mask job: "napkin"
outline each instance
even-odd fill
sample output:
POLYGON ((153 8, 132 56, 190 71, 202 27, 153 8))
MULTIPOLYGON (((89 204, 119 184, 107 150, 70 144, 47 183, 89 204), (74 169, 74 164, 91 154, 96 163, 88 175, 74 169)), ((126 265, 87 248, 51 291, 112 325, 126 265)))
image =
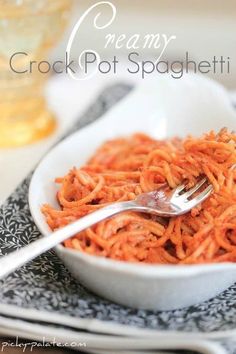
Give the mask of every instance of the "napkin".
MULTIPOLYGON (((82 331, 89 331, 98 335, 106 334, 110 335, 133 336, 146 338, 179 338, 218 339, 222 339, 236 336, 236 285, 232 286, 227 290, 215 298, 203 303, 183 309, 172 311, 153 311, 137 310, 119 305, 95 295, 85 288, 76 280, 71 275, 53 251, 48 251, 10 275, 0 282, 0 326, 10 333, 11 326, 23 330, 29 326, 37 333, 37 325, 46 328, 51 328, 55 331, 71 331, 78 333, 82 331)), ((0 208, 0 256, 3 256, 39 238, 40 234, 31 216, 28 204, 28 189, 31 177, 31 173, 0 208)), ((103 92, 72 128, 68 134, 96 120, 114 104, 125 96, 133 87, 123 84, 116 84, 103 92)), ((231 352, 236 348, 236 344, 231 346, 231 352)), ((25 335, 30 332, 26 330, 25 335)))

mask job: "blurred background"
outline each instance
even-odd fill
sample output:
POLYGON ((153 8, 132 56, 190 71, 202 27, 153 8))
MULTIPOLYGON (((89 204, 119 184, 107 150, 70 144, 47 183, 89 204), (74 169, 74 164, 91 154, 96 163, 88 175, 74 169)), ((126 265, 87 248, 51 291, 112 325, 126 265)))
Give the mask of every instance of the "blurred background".
MULTIPOLYGON (((134 0, 130 1, 124 0, 112 0, 117 8, 117 15, 115 21, 107 30, 95 31, 91 28, 91 14, 86 21, 85 21, 75 39, 73 50, 74 54, 84 48, 90 48, 97 49, 100 54, 104 52, 105 58, 115 54, 111 48, 104 51, 104 37, 105 33, 113 33, 118 34, 125 33, 128 37, 135 33, 142 35, 149 33, 160 33, 173 34, 177 36, 176 40, 171 42, 164 59, 173 60, 180 60, 185 56, 185 52, 188 51, 192 59, 197 61, 206 60, 212 60, 214 55, 227 57, 231 57, 231 75, 223 74, 211 75, 229 88, 236 89, 236 0, 194 0, 134 0)), ((86 0, 75 0, 75 6, 72 15, 71 26, 80 15, 90 6, 96 1, 86 0)), ((65 48, 65 40, 68 38, 69 28, 64 37, 64 40, 54 52, 54 57, 63 56, 65 48)), ((109 7, 103 6, 102 14, 108 18, 111 13, 109 7)), ((153 49, 146 49, 144 54, 147 58, 155 55, 153 49)))

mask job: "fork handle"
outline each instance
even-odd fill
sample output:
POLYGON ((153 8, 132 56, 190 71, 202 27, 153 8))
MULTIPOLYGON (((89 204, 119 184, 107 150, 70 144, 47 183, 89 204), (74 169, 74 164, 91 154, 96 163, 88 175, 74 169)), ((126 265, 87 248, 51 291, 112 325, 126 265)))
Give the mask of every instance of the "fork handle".
POLYGON ((135 203, 131 201, 126 202, 118 202, 108 206, 102 208, 94 212, 89 214, 78 220, 46 236, 39 239, 20 249, 0 258, 0 279, 6 276, 28 262, 66 240, 67 239, 91 226, 99 222, 124 211, 132 210, 136 209, 135 203))

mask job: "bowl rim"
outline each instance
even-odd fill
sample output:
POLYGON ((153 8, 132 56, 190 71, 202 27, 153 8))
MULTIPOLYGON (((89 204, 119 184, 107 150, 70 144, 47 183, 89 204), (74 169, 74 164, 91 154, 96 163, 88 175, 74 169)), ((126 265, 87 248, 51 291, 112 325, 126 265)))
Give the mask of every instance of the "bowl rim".
POLYGON ((134 263, 103 257, 92 255, 75 250, 67 248, 61 245, 55 247, 56 253, 60 255, 65 255, 72 256, 79 259, 81 261, 92 266, 95 266, 100 269, 109 269, 118 273, 124 273, 131 276, 135 275, 136 276, 142 278, 173 278, 196 276, 200 275, 204 273, 210 273, 227 270, 228 268, 231 269, 234 264, 229 262, 209 264, 170 265, 165 265, 159 264, 153 265, 146 263, 134 263))

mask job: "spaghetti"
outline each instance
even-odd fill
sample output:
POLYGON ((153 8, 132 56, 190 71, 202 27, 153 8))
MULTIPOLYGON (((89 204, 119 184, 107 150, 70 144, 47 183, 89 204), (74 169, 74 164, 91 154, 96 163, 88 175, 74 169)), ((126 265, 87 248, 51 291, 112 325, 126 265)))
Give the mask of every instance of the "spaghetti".
POLYGON ((100 147, 86 165, 79 169, 74 167, 65 177, 57 178, 55 182, 60 185, 57 195, 61 210, 57 210, 47 204, 41 208, 52 231, 62 227, 112 202, 132 200, 139 194, 155 190, 166 184, 172 189, 187 181, 189 188, 197 183, 200 176, 205 174, 214 187, 214 193, 200 205, 184 215, 178 217, 161 219, 151 215, 128 212, 123 213, 101 222, 64 242, 65 247, 72 248, 93 255, 101 256, 123 261, 168 264, 187 264, 236 261, 236 171, 230 168, 236 163, 236 135, 224 128, 217 134, 212 131, 200 138, 187 137, 183 140, 177 138, 163 141, 157 141, 143 134, 136 134, 128 138, 121 138, 106 142, 100 147))

